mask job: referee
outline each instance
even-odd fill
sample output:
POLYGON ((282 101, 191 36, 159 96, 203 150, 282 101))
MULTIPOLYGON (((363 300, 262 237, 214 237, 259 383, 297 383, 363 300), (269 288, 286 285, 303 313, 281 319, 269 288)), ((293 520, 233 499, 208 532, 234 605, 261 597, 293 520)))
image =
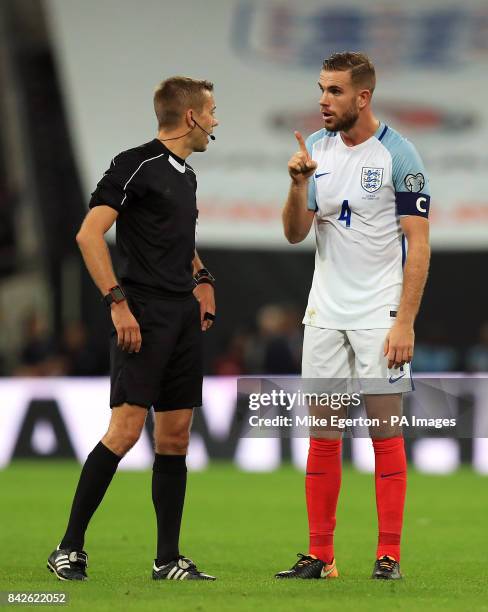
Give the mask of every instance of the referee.
POLYGON ((101 502, 121 459, 139 439, 150 406, 155 410, 155 456, 152 479, 152 497, 157 519, 157 551, 152 573, 153 579, 193 580, 216 580, 213 576, 200 572, 192 561, 180 554, 178 542, 186 487, 186 459, 193 408, 202 405, 202 333, 210 328, 215 317, 214 278, 204 267, 195 250, 195 231, 198 214, 196 203, 196 175, 185 159, 194 152, 205 152, 217 124, 212 82, 177 76, 161 82, 154 95, 154 106, 159 128, 157 139, 117 155, 93 192, 88 213, 77 236, 77 241, 89 272, 100 291, 113 323, 110 348, 111 376, 110 404, 112 411, 108 431, 87 457, 77 487, 66 532, 56 550, 48 558, 48 569, 62 580, 86 580, 87 554, 83 549, 86 529, 93 514, 101 502), (104 236, 115 221, 116 225, 116 243, 121 258, 117 282, 104 236))

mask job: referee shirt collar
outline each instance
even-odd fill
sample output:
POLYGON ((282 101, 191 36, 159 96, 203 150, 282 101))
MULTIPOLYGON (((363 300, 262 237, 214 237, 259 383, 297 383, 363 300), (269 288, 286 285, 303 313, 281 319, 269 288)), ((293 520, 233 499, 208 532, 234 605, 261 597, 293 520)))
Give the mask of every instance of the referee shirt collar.
POLYGON ((179 164, 185 168, 185 160, 176 155, 171 151, 156 137, 151 144, 154 149, 155 155, 162 153, 166 153, 170 157, 174 159, 179 164))

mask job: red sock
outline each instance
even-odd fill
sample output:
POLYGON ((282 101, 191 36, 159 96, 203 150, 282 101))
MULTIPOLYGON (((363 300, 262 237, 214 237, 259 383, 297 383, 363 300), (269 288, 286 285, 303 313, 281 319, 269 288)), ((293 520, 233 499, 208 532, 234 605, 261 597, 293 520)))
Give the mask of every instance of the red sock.
POLYGON ((309 552, 326 563, 330 563, 334 557, 334 548, 333 541, 336 522, 336 510, 341 482, 341 440, 332 440, 317 438, 310 438, 310 443, 307 463, 306 480, 306 494, 310 543, 309 552))
POLYGON ((400 562, 400 545, 407 480, 406 473, 407 467, 404 443, 403 437, 399 436, 387 439, 374 439, 373 444, 375 455, 375 474, 376 500, 378 519, 378 529, 379 533, 377 551, 377 558, 387 555, 400 562))

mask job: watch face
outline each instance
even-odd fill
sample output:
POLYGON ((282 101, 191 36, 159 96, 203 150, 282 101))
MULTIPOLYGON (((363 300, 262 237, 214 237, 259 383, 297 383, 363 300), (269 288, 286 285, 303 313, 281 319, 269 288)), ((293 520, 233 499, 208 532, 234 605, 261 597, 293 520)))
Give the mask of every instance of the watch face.
POLYGON ((113 299, 117 304, 125 299, 125 296, 123 292, 120 287, 115 287, 117 288, 112 289, 110 293, 111 293, 113 299))
POLYGON ((211 280, 211 281, 215 281, 214 277, 212 275, 207 269, 203 268, 195 274, 195 280, 199 280, 203 278, 207 278, 211 280))

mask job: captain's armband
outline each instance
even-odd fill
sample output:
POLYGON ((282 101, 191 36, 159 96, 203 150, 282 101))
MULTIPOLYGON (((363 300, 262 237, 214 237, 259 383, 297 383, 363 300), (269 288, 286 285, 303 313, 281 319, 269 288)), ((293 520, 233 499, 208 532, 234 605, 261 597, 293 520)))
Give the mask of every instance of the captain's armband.
POLYGON ((397 214, 400 216, 406 216, 413 215, 428 218, 430 206, 430 195, 421 193, 403 192, 396 192, 396 204, 397 214))

